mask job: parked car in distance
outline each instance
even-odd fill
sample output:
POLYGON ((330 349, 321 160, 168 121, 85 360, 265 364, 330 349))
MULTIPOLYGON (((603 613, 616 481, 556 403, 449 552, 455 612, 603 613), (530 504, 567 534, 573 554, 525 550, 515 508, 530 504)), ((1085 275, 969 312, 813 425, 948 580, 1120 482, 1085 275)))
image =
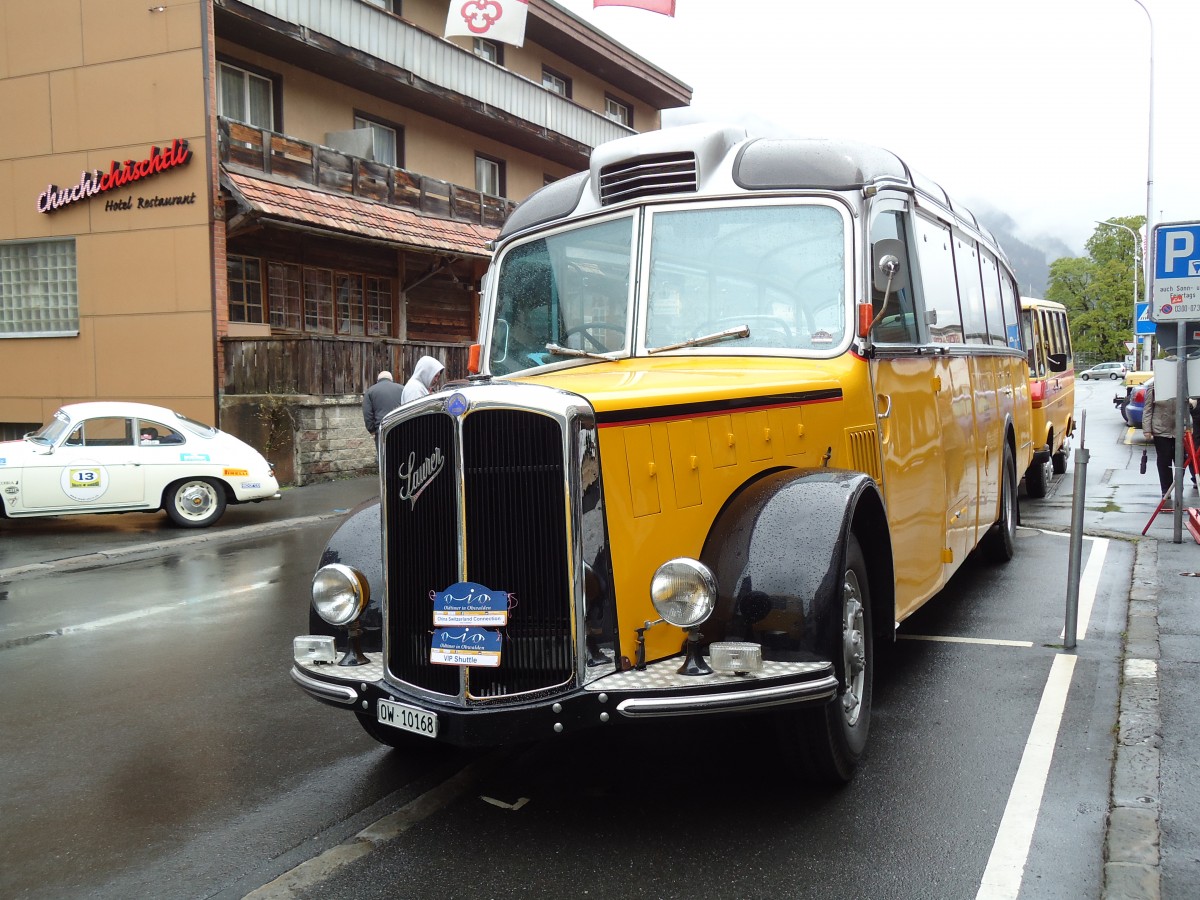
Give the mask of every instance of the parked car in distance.
POLYGON ((64 405, 43 426, 20 440, 0 443, 0 516, 13 518, 88 513, 165 510, 175 525, 192 528, 208 526, 219 520, 228 504, 265 500, 280 496, 272 465, 255 449, 233 436, 165 408, 140 403, 107 401, 64 405))
POLYGON ((1142 384, 1131 387, 1129 398, 1125 406, 1124 415, 1125 421, 1133 428, 1142 428, 1142 419, 1147 388, 1154 383, 1152 377, 1142 384))
POLYGON ((1113 380, 1124 379, 1128 373, 1128 369, 1124 362, 1109 362, 1096 365, 1080 373, 1079 377, 1085 381, 1093 378, 1100 379, 1107 378, 1113 380))

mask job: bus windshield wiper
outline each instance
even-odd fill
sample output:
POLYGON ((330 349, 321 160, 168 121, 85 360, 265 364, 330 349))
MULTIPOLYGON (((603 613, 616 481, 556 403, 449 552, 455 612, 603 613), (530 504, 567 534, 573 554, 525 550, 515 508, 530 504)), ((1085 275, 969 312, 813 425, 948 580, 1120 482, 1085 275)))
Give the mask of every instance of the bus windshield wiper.
POLYGON ((613 361, 611 357, 589 351, 561 346, 552 342, 545 345, 545 350, 553 355, 557 355, 582 358, 589 358, 609 362, 613 361))
POLYGON ((652 354, 689 347, 709 345, 735 339, 742 339, 750 337, 750 331, 747 325, 743 324, 728 329, 676 343, 654 348, 648 348, 646 352, 652 354))

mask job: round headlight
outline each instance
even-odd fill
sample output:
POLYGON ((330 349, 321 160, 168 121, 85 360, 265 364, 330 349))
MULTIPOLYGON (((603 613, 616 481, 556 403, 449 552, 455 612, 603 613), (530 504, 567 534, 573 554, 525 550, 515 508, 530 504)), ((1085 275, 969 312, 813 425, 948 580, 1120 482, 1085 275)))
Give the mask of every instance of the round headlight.
POLYGON ((328 623, 334 625, 345 625, 355 620, 365 608, 369 599, 369 591, 366 579, 355 570, 342 564, 325 565, 315 573, 312 583, 312 603, 319 616, 328 623))
POLYGON ((717 595, 716 579, 710 569, 698 561, 688 558, 677 558, 664 563, 654 574, 651 584, 651 600, 658 614, 668 623, 685 628, 693 627, 705 621, 713 611, 717 595))

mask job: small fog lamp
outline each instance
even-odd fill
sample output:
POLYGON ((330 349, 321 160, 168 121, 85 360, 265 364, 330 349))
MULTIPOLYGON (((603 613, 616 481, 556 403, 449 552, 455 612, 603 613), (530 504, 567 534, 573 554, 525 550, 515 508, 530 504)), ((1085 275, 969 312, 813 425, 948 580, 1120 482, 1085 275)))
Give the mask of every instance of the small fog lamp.
POLYGON ((294 660, 298 663, 332 663, 336 661, 335 639, 331 636, 305 635, 294 638, 293 646, 294 652, 294 660))
POLYGON ((684 628, 692 628, 701 624, 710 616, 715 606, 717 594, 716 579, 710 569, 698 561, 688 558, 676 558, 664 563, 653 575, 650 591, 652 602, 657 613, 668 623, 684 628))
POLYGON ((712 642, 709 647, 710 662, 715 671, 730 674, 746 674, 759 672, 762 668, 762 648, 760 644, 748 642, 712 642))
POLYGON ((354 569, 342 564, 335 563, 321 567, 315 574, 312 583, 312 604, 319 616, 330 625, 344 626, 357 619, 365 608, 369 599, 369 592, 366 579, 354 569))

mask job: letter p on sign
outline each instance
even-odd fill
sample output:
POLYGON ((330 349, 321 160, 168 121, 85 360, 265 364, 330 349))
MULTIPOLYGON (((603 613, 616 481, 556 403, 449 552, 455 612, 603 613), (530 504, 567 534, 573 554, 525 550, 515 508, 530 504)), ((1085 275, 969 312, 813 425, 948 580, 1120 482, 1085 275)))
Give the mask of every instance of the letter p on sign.
POLYGON ((1174 273, 1176 261, 1189 259, 1193 254, 1195 248, 1193 234, 1189 231, 1170 232, 1165 249, 1165 270, 1174 273))

